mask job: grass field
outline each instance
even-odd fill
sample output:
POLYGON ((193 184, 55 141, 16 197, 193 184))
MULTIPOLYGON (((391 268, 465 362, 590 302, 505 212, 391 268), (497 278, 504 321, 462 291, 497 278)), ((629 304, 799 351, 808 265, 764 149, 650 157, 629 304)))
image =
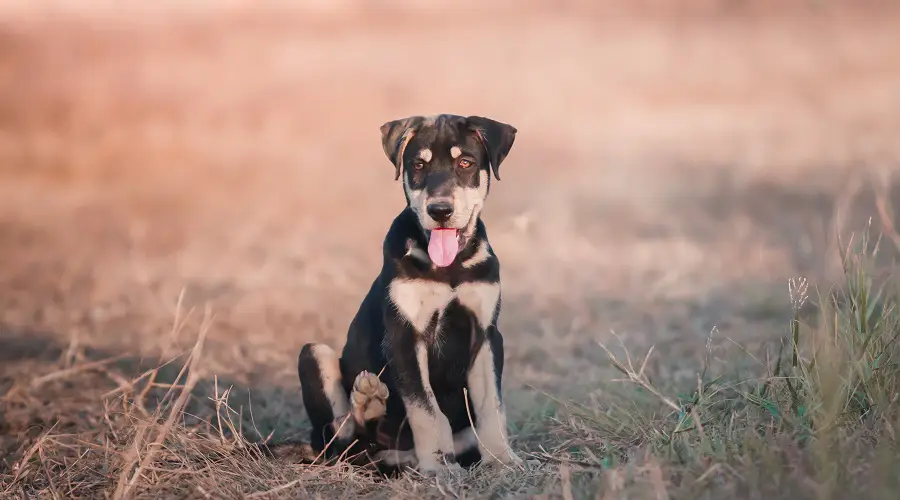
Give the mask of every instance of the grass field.
POLYGON ((896 498, 900 492, 900 385, 899 222, 900 112, 900 7, 888 2, 615 1, 515 2, 265 2, 123 3, 14 0, 0 4, 0 496, 11 498, 674 498, 896 498), (499 323, 507 349, 504 389, 514 447, 527 462, 521 469, 479 470, 440 482, 411 476, 386 482, 344 465, 307 466, 259 457, 245 443, 304 439, 307 429, 295 367, 300 346, 314 340, 340 348, 350 319, 380 266, 381 239, 404 199, 381 149, 378 127, 392 118, 441 112, 484 115, 515 125, 520 132, 482 215, 502 264, 503 308, 499 323))

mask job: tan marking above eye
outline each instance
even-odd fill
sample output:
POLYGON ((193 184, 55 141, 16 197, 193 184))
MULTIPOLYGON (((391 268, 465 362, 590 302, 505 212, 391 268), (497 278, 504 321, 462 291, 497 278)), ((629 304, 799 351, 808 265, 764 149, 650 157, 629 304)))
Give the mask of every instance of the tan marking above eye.
POLYGON ((431 150, 426 148, 419 151, 418 158, 427 163, 431 161, 433 154, 431 150))
POLYGON ((450 154, 453 159, 455 159, 459 158, 462 154, 462 150, 457 146, 454 146, 450 148, 450 154))

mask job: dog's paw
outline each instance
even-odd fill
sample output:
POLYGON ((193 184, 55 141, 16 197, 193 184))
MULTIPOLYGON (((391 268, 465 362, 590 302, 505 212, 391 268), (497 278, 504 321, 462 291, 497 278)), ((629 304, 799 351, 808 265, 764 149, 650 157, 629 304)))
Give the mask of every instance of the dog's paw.
POLYGON ((356 422, 360 425, 365 425, 365 422, 383 417, 386 412, 386 404, 389 394, 388 387, 379 379, 377 375, 367 371, 363 371, 355 379, 350 399, 351 401, 352 413, 356 422))
POLYGON ((499 456, 499 462, 504 465, 510 467, 521 467, 524 465, 524 461, 516 454, 510 450, 510 451, 502 456, 499 456))
POLYGON ((509 467, 519 467, 523 466, 524 462, 519 456, 507 447, 507 451, 501 452, 494 452, 492 455, 485 450, 481 450, 482 458, 482 462, 489 467, 500 467, 504 466, 509 467))
POLYGON ((382 450, 375 453, 373 458, 375 462, 381 463, 388 466, 395 467, 408 467, 415 468, 419 464, 415 452, 412 450, 382 450))
POLYGON ((506 465, 518 466, 523 464, 523 460, 514 452, 510 449, 507 453, 502 456, 498 457, 500 460, 500 462, 506 465))
POLYGON ((463 467, 457 463, 435 462, 427 463, 420 461, 416 467, 416 470, 422 475, 427 478, 435 478, 442 479, 452 477, 456 477, 461 475, 466 471, 463 467))

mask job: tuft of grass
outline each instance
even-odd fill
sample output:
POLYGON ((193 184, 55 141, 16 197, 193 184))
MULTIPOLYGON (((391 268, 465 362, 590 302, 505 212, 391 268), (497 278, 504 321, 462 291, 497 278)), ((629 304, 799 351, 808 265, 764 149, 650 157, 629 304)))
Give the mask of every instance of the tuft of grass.
MULTIPOLYGON (((604 490, 610 499, 629 492, 642 492, 652 498, 723 498, 730 495, 742 498, 897 498, 900 494, 900 457, 896 432, 900 416, 900 308, 900 276, 892 265, 887 275, 880 275, 875 265, 880 241, 871 241, 868 229, 859 240, 842 245, 843 283, 828 292, 811 296, 809 282, 803 278, 789 279, 787 297, 793 308, 777 353, 762 359, 745 350, 742 355, 751 359, 751 372, 725 369, 716 374, 709 373, 713 342, 707 341, 707 356, 692 388, 680 388, 652 381, 646 370, 653 348, 637 363, 627 351, 621 356, 601 344, 614 368, 623 374, 628 386, 607 393, 599 402, 566 404, 574 423, 562 427, 577 444, 568 453, 580 465, 579 481, 569 480, 570 490, 576 482, 582 494, 604 490), (814 314, 803 314, 809 304, 814 314)), ((725 360, 731 368, 741 364, 733 355, 725 360)))

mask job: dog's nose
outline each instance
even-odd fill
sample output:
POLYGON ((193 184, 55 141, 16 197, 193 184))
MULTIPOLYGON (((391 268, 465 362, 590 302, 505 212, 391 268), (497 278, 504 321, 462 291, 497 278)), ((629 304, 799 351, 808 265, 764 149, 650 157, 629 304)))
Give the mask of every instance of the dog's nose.
POLYGON ((453 212, 453 204, 446 202, 436 202, 428 205, 427 210, 428 215, 437 222, 444 222, 449 219, 453 212))

